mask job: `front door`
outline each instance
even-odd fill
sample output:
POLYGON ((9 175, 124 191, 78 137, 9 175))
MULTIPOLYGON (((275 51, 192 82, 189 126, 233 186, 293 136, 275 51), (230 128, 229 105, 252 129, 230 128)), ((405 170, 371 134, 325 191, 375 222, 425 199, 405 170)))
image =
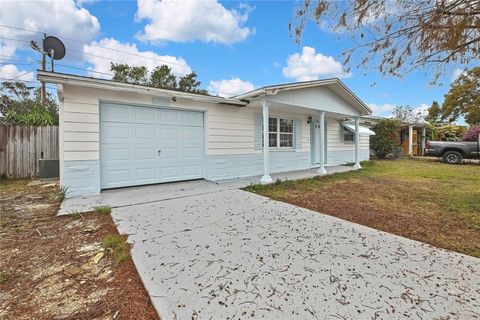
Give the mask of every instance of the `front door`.
MULTIPOLYGON (((311 133, 310 137, 311 147, 311 154, 312 164, 315 165, 319 165, 320 161, 319 146, 320 130, 320 126, 319 121, 312 121, 310 127, 311 125, 311 133)), ((325 141, 326 139, 324 146, 324 164, 328 163, 327 162, 327 142, 326 144, 327 138, 327 122, 325 122, 325 141)))

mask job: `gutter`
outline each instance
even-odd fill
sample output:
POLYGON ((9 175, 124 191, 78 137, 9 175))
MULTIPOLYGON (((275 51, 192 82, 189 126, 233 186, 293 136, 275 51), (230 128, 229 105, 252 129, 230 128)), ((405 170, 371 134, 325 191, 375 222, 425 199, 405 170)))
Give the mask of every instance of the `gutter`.
POLYGON ((247 102, 236 99, 230 99, 183 92, 157 88, 149 87, 138 85, 94 78, 57 73, 55 73, 37 70, 37 79, 41 81, 64 85, 71 85, 92 88, 144 94, 155 96, 162 96, 172 98, 180 98, 198 101, 239 106, 243 107, 247 105, 247 102))

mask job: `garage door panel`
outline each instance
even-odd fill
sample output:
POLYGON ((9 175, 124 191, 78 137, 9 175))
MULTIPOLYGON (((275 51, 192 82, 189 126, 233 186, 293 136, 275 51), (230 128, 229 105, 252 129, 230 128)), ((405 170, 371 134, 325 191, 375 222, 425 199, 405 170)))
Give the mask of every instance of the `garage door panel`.
POLYGON ((197 142, 201 140, 203 135, 203 128, 198 128, 192 127, 194 128, 188 128, 188 127, 183 130, 183 138, 186 140, 197 142))
POLYGON ((164 178, 170 181, 173 179, 175 179, 175 180, 181 176, 181 168, 178 166, 166 166, 161 168, 161 173, 164 178))
POLYGON ((147 147, 149 148, 136 147, 135 150, 135 160, 145 160, 156 161, 157 157, 157 152, 156 148, 147 147))
POLYGON ((155 108, 147 107, 133 107, 132 110, 134 110, 134 117, 132 122, 139 123, 156 123, 156 110, 155 108))
POLYGON ((128 122, 130 119, 130 106, 111 104, 102 104, 101 108, 100 120, 102 121, 117 122, 128 122))
POLYGON ((116 170, 108 167, 103 169, 106 171, 109 183, 114 184, 121 184, 128 183, 131 179, 131 175, 130 170, 124 169, 118 169, 116 170))
POLYGON ((183 115, 183 117, 182 122, 187 125, 196 126, 203 126, 203 114, 198 112, 185 112, 181 114, 183 115))
POLYGON ((151 140, 152 142, 156 141, 157 137, 156 131, 156 127, 152 125, 153 126, 143 126, 135 128, 134 129, 135 134, 134 136, 136 140, 151 140))
POLYGON ((102 188, 108 188, 204 178, 204 139, 203 114, 199 112, 129 106, 102 105, 101 112, 105 121, 100 122, 100 147, 102 188), (113 113, 118 122, 114 122, 104 115, 113 113))
POLYGON ((109 140, 107 141, 111 142, 115 142, 114 139, 119 141, 117 142, 123 142, 121 141, 128 142, 125 140, 130 140, 130 129, 129 125, 125 124, 103 123, 102 124, 102 134, 105 134, 104 138, 109 140))
POLYGON ((177 110, 161 109, 157 109, 157 118, 161 124, 166 124, 175 125, 182 124, 181 117, 181 113, 177 110))

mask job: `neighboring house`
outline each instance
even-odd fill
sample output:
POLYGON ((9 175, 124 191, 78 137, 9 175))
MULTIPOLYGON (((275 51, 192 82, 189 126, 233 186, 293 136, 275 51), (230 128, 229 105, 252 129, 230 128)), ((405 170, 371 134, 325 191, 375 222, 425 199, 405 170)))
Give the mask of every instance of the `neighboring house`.
POLYGON ((425 155, 425 148, 427 136, 428 123, 424 121, 420 121, 416 123, 411 123, 403 122, 400 133, 400 143, 402 150, 402 154, 405 156, 421 156, 425 155))
POLYGON ((338 79, 312 81, 270 86, 230 98, 208 96, 115 82, 107 80, 64 74, 38 71, 39 80, 57 84, 60 103, 59 117, 60 173, 61 185, 68 188, 68 196, 97 195, 103 189, 196 179, 219 180, 261 175, 261 183, 271 183, 270 173, 307 169, 318 167, 319 174, 325 174, 325 166, 353 163, 360 168, 360 161, 369 159, 369 135, 375 134, 367 128, 360 125, 360 117, 371 114, 371 110, 338 79), (269 127, 268 132, 263 133, 262 127, 269 127))

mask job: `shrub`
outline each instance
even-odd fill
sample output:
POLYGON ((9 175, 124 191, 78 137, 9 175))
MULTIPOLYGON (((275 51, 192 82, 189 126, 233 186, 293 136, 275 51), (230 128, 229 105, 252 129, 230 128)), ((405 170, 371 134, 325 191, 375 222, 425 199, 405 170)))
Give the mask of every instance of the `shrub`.
POLYGON ((462 126, 452 125, 442 125, 444 126, 437 127, 434 134, 433 138, 434 140, 449 141, 461 141, 465 132, 466 128, 462 126))
POLYGON ((372 126, 371 130, 375 132, 375 135, 370 137, 370 147, 374 154, 380 159, 385 159, 388 154, 396 154, 399 148, 400 136, 400 129, 401 125, 399 121, 394 119, 382 119, 372 126))
POLYGON ((478 138, 480 134, 480 126, 473 126, 468 129, 464 136, 464 140, 469 141, 478 141, 478 138))

